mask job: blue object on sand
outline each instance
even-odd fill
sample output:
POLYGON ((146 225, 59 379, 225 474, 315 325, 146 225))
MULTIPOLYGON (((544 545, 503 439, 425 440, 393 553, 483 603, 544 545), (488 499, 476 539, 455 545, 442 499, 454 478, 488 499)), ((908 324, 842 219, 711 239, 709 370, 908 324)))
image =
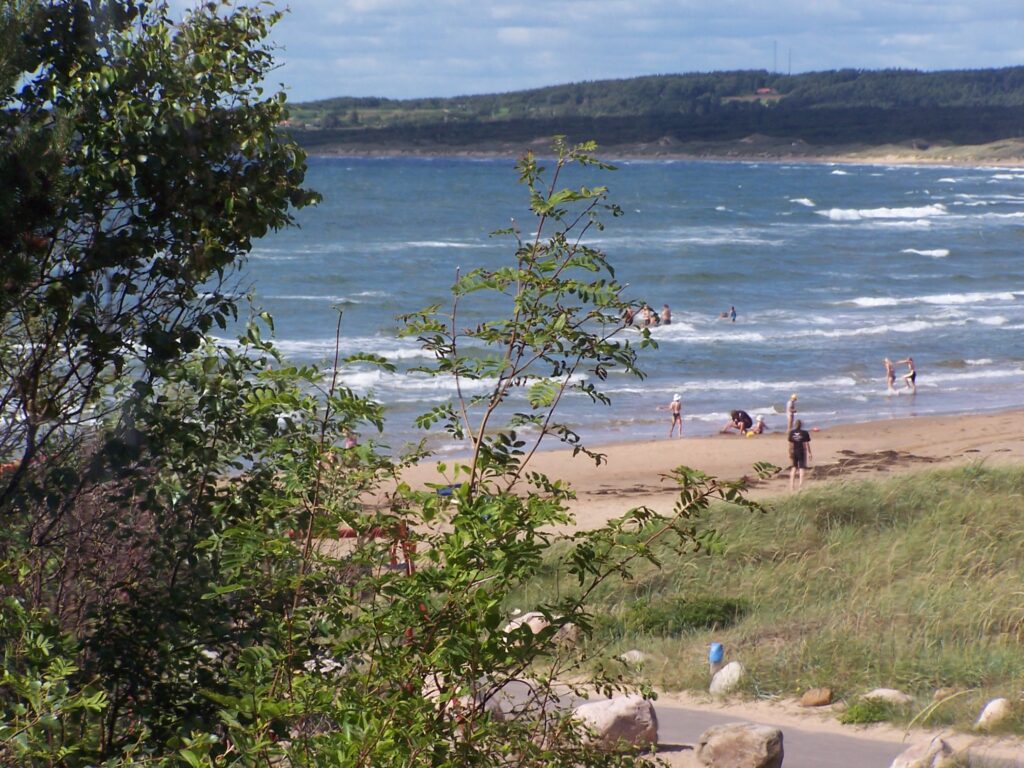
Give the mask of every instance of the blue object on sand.
POLYGON ((463 485, 460 483, 453 484, 444 486, 437 488, 436 493, 438 496, 445 497, 451 497, 454 491, 463 485))
POLYGON ((709 662, 713 663, 717 663, 722 661, 724 657, 724 648, 722 644, 717 642, 712 642, 709 647, 709 662))

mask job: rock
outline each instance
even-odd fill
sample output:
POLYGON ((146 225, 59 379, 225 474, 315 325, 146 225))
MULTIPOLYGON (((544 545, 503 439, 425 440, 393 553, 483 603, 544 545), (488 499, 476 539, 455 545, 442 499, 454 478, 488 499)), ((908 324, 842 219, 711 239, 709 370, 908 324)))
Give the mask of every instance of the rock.
POLYGON ((899 707, 907 706, 911 705, 914 701, 913 697, 896 689, 884 688, 877 688, 863 695, 862 698, 866 700, 872 700, 884 702, 899 707))
POLYGON ((821 687, 808 690, 802 696, 799 703, 801 707, 816 707, 831 705, 833 693, 831 689, 827 687, 821 687))
POLYGON ((953 768, 957 765, 955 753, 951 746, 939 737, 935 737, 931 742, 913 745, 897 756, 889 768, 953 768))
POLYGON ((745 671, 741 663, 733 661, 727 664, 719 671, 715 674, 711 681, 709 688, 710 693, 714 695, 724 695, 736 689, 744 676, 745 671))
POLYGON ((701 735, 697 749, 697 756, 702 764, 711 768, 781 768, 783 761, 783 734, 778 728, 750 723, 730 723, 709 728, 701 735))
POLYGON ((548 621, 540 611, 533 611, 517 615, 502 629, 506 633, 512 632, 524 624, 530 627, 533 634, 538 634, 550 625, 548 621))
POLYGON ((1013 718, 1014 714, 1014 708, 1012 703, 1009 699, 1003 698, 996 698, 987 703, 980 714, 974 726, 975 730, 982 730, 987 731, 998 727, 1013 718))
POLYGON ((573 623, 567 623, 558 628, 554 636, 556 642, 563 645, 575 645, 580 642, 581 633, 579 627, 573 623))
POLYGON ((631 666, 641 666, 646 662, 647 658, 645 654, 641 651, 636 649, 632 649, 621 654, 617 657, 624 663, 631 666))
POLYGON ((574 716, 592 730, 591 742, 610 748, 623 747, 635 748, 657 745, 658 727, 657 717, 652 703, 638 695, 630 695, 586 702, 576 707, 574 716))

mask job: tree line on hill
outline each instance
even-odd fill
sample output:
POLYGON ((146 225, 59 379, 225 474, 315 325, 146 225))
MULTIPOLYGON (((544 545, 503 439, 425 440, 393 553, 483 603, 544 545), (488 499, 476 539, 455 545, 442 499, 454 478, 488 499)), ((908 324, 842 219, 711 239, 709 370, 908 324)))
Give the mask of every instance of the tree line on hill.
POLYGON ((785 75, 759 70, 680 75, 664 75, 568 84, 504 94, 401 100, 377 98, 338 98, 296 105, 292 110, 292 125, 299 141, 306 146, 383 144, 395 145, 428 143, 453 147, 497 141, 521 141, 555 133, 592 137, 604 145, 657 141, 667 137, 680 141, 735 140, 754 133, 817 144, 900 142, 912 139, 974 144, 1024 134, 1024 66, 998 69, 925 72, 910 70, 865 71, 852 69, 785 75))

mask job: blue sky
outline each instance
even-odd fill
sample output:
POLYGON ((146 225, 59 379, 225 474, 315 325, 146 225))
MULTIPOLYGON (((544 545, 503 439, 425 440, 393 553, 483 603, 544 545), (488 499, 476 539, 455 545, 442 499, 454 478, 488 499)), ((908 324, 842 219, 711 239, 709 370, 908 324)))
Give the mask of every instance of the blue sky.
MULTIPOLYGON (((579 81, 729 69, 771 69, 798 72, 849 67, 868 69, 895 67, 928 70, 1024 65, 1024 0, 518 0, 292 0, 289 13, 273 32, 281 66, 273 82, 283 82, 293 102, 344 95, 401 98, 493 93, 579 81)), ((190 0, 171 0, 172 8, 191 6, 190 0)))

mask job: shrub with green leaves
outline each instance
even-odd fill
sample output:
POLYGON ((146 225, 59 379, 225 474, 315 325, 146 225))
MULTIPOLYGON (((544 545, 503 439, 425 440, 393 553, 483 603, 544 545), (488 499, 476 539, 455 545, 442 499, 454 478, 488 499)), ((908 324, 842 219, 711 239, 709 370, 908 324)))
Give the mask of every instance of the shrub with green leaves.
POLYGON ((617 337, 626 300, 605 255, 585 243, 605 214, 616 215, 603 187, 560 186, 564 170, 604 171, 589 147, 556 142, 551 171, 530 154, 517 167, 535 223, 528 238, 507 229, 514 253, 508 266, 456 276, 450 309, 434 307, 408 318, 408 329, 434 356, 433 375, 493 382, 487 394, 459 398, 423 416, 422 426, 441 425, 469 458, 439 467, 437 487, 455 488, 449 497, 404 483, 401 472, 423 455, 383 456, 370 439, 345 449, 348 430, 381 428, 383 408, 338 383, 347 363, 390 364, 368 354, 334 359, 326 370, 288 365, 264 336, 272 318, 255 314, 233 344, 215 343, 208 333, 237 314, 237 295, 221 288, 257 236, 290 222, 289 208, 316 198, 302 188, 303 155, 276 134, 284 97, 262 98, 259 84, 273 62, 261 40, 277 13, 208 2, 175 26, 160 3, 66 1, 16 4, 0 10, 0 39, 22 24, 14 52, 0 52, 2 156, 2 223, 0 372, 4 472, 0 476, 0 636, 5 681, 0 690, 0 762, 27 765, 358 766, 633 765, 639 757, 598 750, 561 704, 570 679, 578 692, 618 690, 617 678, 584 678, 587 644, 560 641, 568 626, 591 633, 588 599, 599 586, 656 561, 656 542, 687 550, 715 543, 714 534, 695 521, 714 498, 757 510, 734 485, 680 468, 680 499, 668 516, 637 508, 597 530, 556 536, 553 527, 570 521, 571 487, 530 470, 529 458, 550 438, 601 461, 557 415, 558 402, 570 389, 606 404, 601 384, 613 369, 639 376, 632 344, 617 337), (507 629, 508 596, 545 569, 549 550, 579 586, 572 596, 539 602, 550 627, 507 629), (492 318, 467 330, 458 312, 464 301, 483 301, 492 318))

